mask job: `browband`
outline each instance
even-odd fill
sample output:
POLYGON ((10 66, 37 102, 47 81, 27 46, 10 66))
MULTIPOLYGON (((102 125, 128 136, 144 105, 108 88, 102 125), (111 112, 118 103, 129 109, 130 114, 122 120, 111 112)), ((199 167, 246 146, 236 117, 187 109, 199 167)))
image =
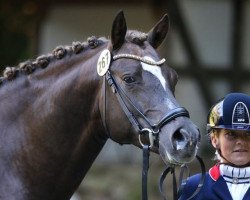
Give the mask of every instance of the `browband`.
POLYGON ((156 62, 152 60, 147 59, 142 57, 131 54, 119 54, 114 56, 113 55, 113 60, 116 60, 121 58, 125 58, 137 60, 150 65, 155 65, 159 66, 163 64, 166 60, 164 58, 161 60, 156 62))

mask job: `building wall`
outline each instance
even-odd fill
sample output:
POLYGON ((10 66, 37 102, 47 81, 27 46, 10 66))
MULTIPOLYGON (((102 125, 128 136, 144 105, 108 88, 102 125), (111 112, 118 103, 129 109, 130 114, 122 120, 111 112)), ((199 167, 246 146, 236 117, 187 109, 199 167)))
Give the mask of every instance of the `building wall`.
POLYGON ((149 6, 145 5, 141 6, 110 6, 110 5, 98 7, 93 5, 83 6, 71 5, 73 6, 56 6, 51 8, 46 17, 42 25, 40 39, 39 52, 42 53, 50 52, 52 50, 58 45, 66 44, 70 44, 74 41, 85 41, 89 37, 93 35, 98 36, 96 37, 102 36, 109 37, 113 20, 117 12, 122 8, 125 14, 126 19, 128 28, 133 29, 138 29, 144 31, 148 31, 155 22, 153 18, 152 10, 149 6))

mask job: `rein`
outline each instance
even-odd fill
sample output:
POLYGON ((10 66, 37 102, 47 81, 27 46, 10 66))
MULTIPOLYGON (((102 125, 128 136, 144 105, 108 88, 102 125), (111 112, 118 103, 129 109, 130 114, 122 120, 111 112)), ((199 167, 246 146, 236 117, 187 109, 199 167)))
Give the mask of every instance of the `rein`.
MULTIPOLYGON (((162 173, 160 177, 158 185, 159 189, 160 192, 164 200, 167 200, 164 194, 163 189, 163 184, 165 179, 170 172, 172 174, 173 192, 173 198, 174 200, 178 200, 179 199, 186 184, 190 175, 188 166, 185 164, 181 165, 180 169, 181 167, 179 178, 179 184, 177 188, 177 184, 175 172, 175 165, 168 164, 166 168, 162 173), (183 181, 183 176, 186 171, 187 177, 187 179, 183 181)), ((203 161, 200 157, 196 155, 196 159, 197 159, 200 165, 201 169, 201 177, 198 186, 194 192, 187 200, 190 200, 196 196, 200 191, 203 185, 205 178, 206 171, 204 162, 203 161)))
MULTIPOLYGON (((166 124, 170 122, 178 117, 189 117, 189 113, 186 109, 182 107, 178 107, 171 110, 156 124, 152 124, 148 118, 138 109, 122 89, 117 83, 110 70, 109 69, 111 62, 121 58, 128 59, 132 59, 140 61, 150 65, 161 65, 165 62, 165 58, 157 62, 140 57, 135 55, 127 54, 121 54, 111 57, 110 51, 106 50, 101 53, 98 62, 97 67, 98 75, 103 76, 104 82, 104 100, 103 121, 104 127, 110 139, 111 137, 106 124, 106 82, 111 87, 112 91, 116 96, 119 103, 123 111, 127 117, 134 129, 138 134, 138 138, 143 150, 143 158, 142 181, 142 200, 148 200, 147 189, 147 178, 149 166, 149 162, 150 148, 154 146, 158 147, 158 143, 159 133, 162 127, 166 124), (141 136, 148 134, 150 144, 144 144, 141 140, 141 136), (135 112, 143 119, 147 126, 148 127, 143 127, 138 120, 134 113, 135 112), (132 108, 133 112, 128 108, 128 104, 132 108)), ((164 178, 161 178, 163 182, 169 170, 173 171, 174 167, 169 167, 164 174, 166 174, 164 178)), ((162 183, 160 187, 162 189, 162 183)))

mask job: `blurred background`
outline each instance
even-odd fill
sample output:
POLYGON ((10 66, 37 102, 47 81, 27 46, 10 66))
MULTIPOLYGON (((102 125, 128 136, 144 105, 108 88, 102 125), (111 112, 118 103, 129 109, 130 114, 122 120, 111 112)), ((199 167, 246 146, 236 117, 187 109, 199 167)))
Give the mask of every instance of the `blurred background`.
MULTIPOLYGON (((9 66, 16 66, 18 63, 45 53, 51 52, 57 45, 71 45, 73 41, 84 41, 90 36, 105 36, 109 39, 113 18, 120 9, 124 10, 128 28, 148 32, 165 13, 169 15, 171 22, 171 28, 167 38, 159 50, 162 57, 167 58, 167 63, 179 73, 179 80, 176 90, 176 97, 180 104, 190 111, 191 118, 198 126, 202 134, 202 143, 199 153, 204 159, 207 164, 207 168, 212 165, 213 150, 209 146, 206 136, 206 117, 210 106, 229 92, 244 92, 250 94, 250 1, 246 0, 136 0, 93 0, 89 1, 85 0, 24 0, 20 1, 6 0, 0 0, 0 71, 9 66)), ((95 200, 104 199, 120 200, 127 199, 132 200, 141 198, 141 170, 142 154, 141 150, 129 145, 120 146, 109 140, 98 158, 82 183, 73 199, 95 200)), ((158 155, 151 154, 149 176, 149 200, 160 199, 160 195, 157 188, 157 182, 164 165, 158 155)), ((166 180, 166 187, 171 197, 171 180, 166 180)), ((198 163, 193 162, 193 173, 199 172, 198 163)))

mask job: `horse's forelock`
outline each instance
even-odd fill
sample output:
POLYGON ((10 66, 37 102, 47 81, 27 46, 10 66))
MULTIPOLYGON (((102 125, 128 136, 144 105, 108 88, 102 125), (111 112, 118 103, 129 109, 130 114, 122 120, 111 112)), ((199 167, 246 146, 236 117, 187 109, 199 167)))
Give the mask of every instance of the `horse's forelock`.
POLYGON ((148 35, 146 33, 134 30, 129 30, 128 32, 127 30, 126 39, 128 41, 134 43, 140 46, 142 46, 147 39, 148 35))
POLYGON ((94 36, 88 38, 86 42, 73 42, 71 46, 59 46, 54 49, 50 54, 38 56, 36 59, 32 60, 28 60, 19 64, 17 67, 6 67, 4 71, 3 72, 3 77, 0 77, 0 84, 8 80, 8 81, 13 80, 17 77, 19 73, 22 73, 27 75, 32 73, 34 72, 36 68, 40 68, 44 69, 45 68, 54 60, 60 60, 66 57, 66 55, 75 55, 80 53, 84 51, 85 50, 92 49, 96 48, 102 44, 107 41, 107 39, 103 37, 101 38, 97 38, 94 36))

